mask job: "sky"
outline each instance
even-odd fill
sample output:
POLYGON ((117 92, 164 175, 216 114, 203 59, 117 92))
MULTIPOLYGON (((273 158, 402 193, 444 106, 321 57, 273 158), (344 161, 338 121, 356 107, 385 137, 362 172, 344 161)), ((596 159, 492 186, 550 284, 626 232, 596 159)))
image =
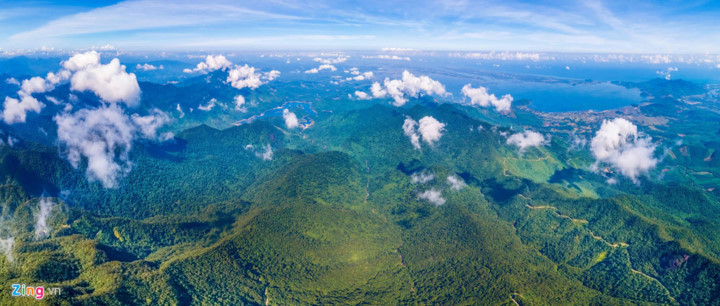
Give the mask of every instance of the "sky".
POLYGON ((408 48, 422 50, 507 50, 516 51, 716 54, 720 52, 720 1, 618 1, 596 0, 572 1, 522 1, 418 0, 414 1, 342 0, 312 1, 278 0, 236 1, 163 1, 143 0, 121 1, 0 1, 0 50, 25 50, 42 48, 75 49, 109 45, 126 50, 198 51, 209 50, 376 50, 382 48, 408 48))

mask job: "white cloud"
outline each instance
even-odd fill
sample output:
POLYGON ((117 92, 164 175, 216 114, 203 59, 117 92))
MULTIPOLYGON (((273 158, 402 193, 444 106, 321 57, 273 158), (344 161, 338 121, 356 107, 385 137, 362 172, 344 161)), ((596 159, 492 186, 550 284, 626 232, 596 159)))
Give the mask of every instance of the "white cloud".
POLYGON ((646 137, 637 131, 637 126, 625 119, 621 118, 617 118, 612 120, 604 120, 602 125, 591 142, 591 150, 598 163, 606 163, 619 170, 621 174, 636 182, 639 174, 646 173, 657 165, 658 161, 654 156, 654 152, 656 147, 652 142, 650 137, 646 137))
POLYGON ((149 115, 145 116, 141 116, 137 114, 133 114, 131 117, 132 120, 139 129, 143 136, 148 139, 156 139, 158 136, 156 131, 170 121, 170 117, 165 113, 158 109, 152 109, 149 115))
POLYGON ((280 76, 281 73, 279 71, 275 70, 270 70, 272 71, 263 74, 263 78, 268 79, 266 80, 271 81, 275 79, 280 76))
POLYGON ((179 118, 183 118, 185 115, 185 114, 180 105, 181 104, 177 104, 176 109, 179 113, 180 113, 179 118))
POLYGON ((456 190, 460 190, 466 186, 467 186, 465 182, 460 178, 454 175, 452 175, 447 177, 447 181, 450 186, 451 189, 456 190))
POLYGON ((431 203, 437 206, 443 205, 446 201, 442 196, 442 192, 437 190, 433 188, 429 190, 425 190, 424 192, 418 194, 418 198, 424 200, 426 200, 431 203))
POLYGON ((54 203, 49 199, 45 197, 42 197, 39 202, 38 208, 36 212, 35 211, 36 217, 35 215, 36 222, 34 228, 34 236, 35 240, 39 240, 43 239, 49 235, 50 231, 49 226, 48 228, 47 220, 54 207, 54 203))
POLYGON ((402 79, 395 79, 391 80, 387 77, 384 81, 384 87, 377 82, 373 83, 371 90, 374 97, 381 98, 388 95, 395 100, 394 105, 397 106, 402 106, 407 102, 406 95, 408 96, 417 98, 422 93, 430 95, 434 94, 441 95, 446 95, 445 86, 439 82, 432 79, 427 76, 416 77, 411 73, 405 70, 402 75, 402 79))
POLYGON ((521 133, 512 134, 507 140, 507 144, 515 145, 522 151, 529 147, 535 147, 547 144, 548 142, 544 135, 530 130, 527 130, 521 133))
POLYGON ((285 121, 286 127, 289 129, 297 128, 299 126, 299 122, 297 117, 295 113, 291 112, 287 109, 283 109, 283 115, 282 115, 285 121))
POLYGON ((268 145, 264 146, 264 151, 262 152, 256 152, 255 155, 260 158, 261 158, 266 161, 272 160, 273 156, 273 153, 272 148, 270 144, 266 144, 268 145))
POLYGON ((119 177, 130 170, 131 165, 128 160, 128 155, 131 148, 136 128, 118 106, 113 104, 95 109, 83 109, 73 114, 64 114, 56 115, 54 119, 58 126, 58 139, 65 147, 68 160, 74 168, 79 167, 83 157, 87 159, 87 176, 90 181, 100 181, 107 188, 113 188, 117 186, 119 177))
POLYGON ((62 62, 63 68, 70 71, 77 71, 85 69, 91 66, 96 66, 100 64, 100 54, 94 51, 89 51, 91 52, 79 53, 73 56, 69 59, 62 62))
POLYGON ((403 128, 405 135, 409 137, 412 145, 417 150, 421 149, 420 140, 420 136, 416 131, 416 127, 418 126, 418 122, 408 117, 409 118, 406 118, 403 124, 403 128))
POLYGON ((668 67, 668 68, 664 70, 656 71, 656 75, 657 74, 664 77, 666 80, 670 80, 672 76, 670 75, 674 72, 678 71, 678 68, 676 67, 668 67))
POLYGON ((228 68, 233 64, 222 55, 207 55, 204 61, 197 64, 195 68, 191 69, 187 68, 182 71, 185 73, 193 73, 197 72, 204 73, 211 72, 216 70, 220 70, 228 68))
POLYGON ((338 69, 336 67, 330 64, 323 64, 316 68, 315 68, 305 71, 305 73, 312 74, 317 73, 322 70, 326 70, 335 71, 338 69))
POLYGON ((32 96, 28 95, 23 95, 20 100, 14 98, 6 97, 4 103, 4 109, 2 113, 3 119, 7 124, 22 123, 26 121, 27 111, 33 111, 39 114, 44 105, 32 96))
POLYGON ((377 59, 396 60, 403 60, 408 61, 412 60, 408 57, 402 57, 395 55, 379 55, 375 56, 364 56, 361 58, 366 59, 377 59))
POLYGON ((513 100, 512 96, 508 94, 504 95, 500 100, 493 94, 488 94, 487 89, 481 86, 477 88, 473 88, 471 84, 466 84, 462 89, 463 95, 471 99, 470 105, 478 105, 484 107, 493 106, 499 112, 509 111, 513 100))
POLYGON ((367 93, 359 91, 355 91, 355 96, 360 100, 368 100, 372 98, 367 94, 367 93))
POLYGON ((435 175, 432 173, 428 173, 424 171, 420 171, 422 172, 417 172, 412 174, 411 177, 411 182, 415 184, 424 184, 434 179, 435 175))
POLYGON ((419 120, 419 125, 418 130, 422 136, 423 140, 430 145, 432 145, 441 138, 444 127, 447 125, 438 121, 434 118, 430 116, 425 116, 419 120))
POLYGON ((240 95, 238 95, 234 97, 235 106, 235 110, 243 112, 246 112, 247 110, 244 106, 246 102, 244 96, 240 95))
POLYGON ((337 64, 345 62, 349 57, 343 56, 339 56, 335 58, 321 58, 317 57, 312 60, 318 62, 319 62, 322 64, 337 64))
POLYGON ((230 83, 234 88, 241 89, 246 87, 254 90, 265 83, 261 79, 262 75, 253 67, 249 66, 246 64, 242 66, 236 66, 228 72, 228 76, 226 82, 230 83))
POLYGON ((11 85, 15 85, 20 86, 21 84, 18 80, 13 77, 9 77, 11 78, 6 79, 6 83, 11 85))
POLYGON ((12 252, 13 247, 15 242, 14 237, 10 236, 5 238, 0 238, 0 251, 4 254, 6 258, 9 262, 13 262, 14 258, 12 252))
POLYGON ((415 149, 420 149, 420 138, 422 135, 422 140, 431 146, 442 137, 446 124, 440 122, 430 116, 425 116, 418 121, 418 122, 410 118, 406 118, 403 124, 403 130, 406 136, 410 138, 412 144, 415 149))
POLYGON ((125 66, 120 64, 119 59, 115 58, 109 63, 104 65, 100 63, 100 56, 96 51, 91 51, 82 54, 78 54, 63 63, 63 67, 73 73, 71 80, 71 89, 78 91, 92 91, 101 99, 106 102, 114 103, 123 102, 132 107, 136 106, 139 102, 140 98, 140 89, 135 74, 125 72, 125 66))
POLYGON ((356 74, 355 72, 357 72, 357 75, 354 77, 350 77, 346 78, 347 81, 351 80, 360 81, 371 78, 374 76, 373 72, 365 72, 361 74, 360 75, 359 71, 354 71, 351 73, 356 74))
POLYGON ((413 51, 415 50, 411 48, 407 48, 389 47, 385 47, 381 49, 382 51, 397 52, 406 52, 413 51))
POLYGON ((39 77, 34 77, 19 82, 13 78, 15 84, 20 86, 20 90, 17 92, 19 99, 8 97, 5 98, 2 114, 3 119, 7 124, 22 123, 26 121, 27 114, 30 110, 39 114, 45 105, 36 99, 32 94, 47 92, 53 90, 58 83, 69 78, 70 72, 66 70, 62 70, 56 74, 51 72, 45 78, 39 77))
POLYGON ((59 114, 54 117, 57 126, 58 141, 61 145, 67 159, 74 168, 78 168, 83 160, 87 161, 86 175, 89 181, 100 181, 105 188, 112 188, 117 187, 119 178, 130 171, 131 165, 128 157, 134 138, 139 137, 154 139, 166 139, 173 136, 167 133, 158 137, 157 132, 158 128, 169 120, 166 114, 158 110, 152 110, 148 116, 141 116, 133 115, 131 120, 117 104, 108 104, 95 109, 83 109, 71 114, 67 113, 59 114))
POLYGON ((209 111, 213 109, 217 104, 217 99, 213 98, 205 105, 200 105, 199 104, 198 109, 204 111, 209 111))
POLYGON ((14 262, 13 251, 12 253, 15 240, 12 227, 11 227, 13 220, 7 217, 8 212, 7 211, 0 213, 0 253, 4 254, 8 262, 14 262))
POLYGON ((146 63, 144 64, 137 64, 135 69, 147 71, 159 70, 163 70, 164 68, 164 66, 163 65, 157 66, 155 66, 151 64, 146 63))
POLYGON ((584 148, 587 144, 588 140, 585 137, 579 136, 574 133, 570 135, 570 145, 567 150, 568 152, 572 150, 576 150, 584 148))
POLYGON ((510 61, 516 60, 519 61, 533 61, 546 60, 551 59, 546 56, 542 56, 538 53, 530 53, 516 52, 514 53, 505 51, 503 52, 498 52, 492 51, 485 53, 461 53, 457 52, 448 54, 451 57, 459 57, 469 59, 493 60, 510 61))

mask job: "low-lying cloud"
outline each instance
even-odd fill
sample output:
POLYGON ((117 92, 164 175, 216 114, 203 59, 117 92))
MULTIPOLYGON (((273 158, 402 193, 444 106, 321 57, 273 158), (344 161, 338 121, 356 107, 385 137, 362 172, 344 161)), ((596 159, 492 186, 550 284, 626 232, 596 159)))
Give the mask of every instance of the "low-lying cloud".
POLYGON ((442 96, 447 94, 444 85, 437 81, 427 76, 423 76, 417 77, 406 70, 402 73, 402 79, 395 79, 391 80, 388 78, 385 79, 382 85, 378 82, 374 82, 370 89, 375 98, 382 98, 389 96, 393 98, 395 106, 403 106, 408 100, 405 96, 416 98, 421 94, 433 95, 434 94, 442 96))
POLYGON ((447 181, 450 186, 451 189, 454 190, 458 191, 467 186, 465 182, 460 178, 454 175, 451 175, 447 177, 447 181))
POLYGON ((35 218, 36 220, 34 228, 34 240, 41 240, 45 238, 49 235, 50 231, 48 224, 48 219, 53 210, 55 206, 54 202, 48 198, 42 197, 39 202, 37 210, 35 213, 35 218))
POLYGON ((195 68, 191 69, 187 68, 182 71, 185 73, 204 73, 211 72, 217 70, 222 70, 230 67, 233 64, 222 55, 208 55, 203 62, 198 63, 195 68))
POLYGON ((654 156, 656 147, 649 136, 645 137, 642 133, 639 133, 636 126, 626 119, 621 118, 617 118, 612 120, 604 120, 600 128, 591 142, 591 150, 593 155, 596 159, 596 166, 600 163, 608 164, 633 181, 637 183, 637 177, 642 174, 646 173, 657 165, 658 161, 654 156))
POLYGON ((543 145, 547 145, 548 141, 544 135, 530 130, 523 131, 525 132, 513 134, 507 139, 506 143, 518 147, 522 151, 530 147, 537 147, 543 145))
POLYGON ((299 127, 299 121, 295 113, 291 112, 287 109, 283 109, 283 113, 282 115, 285 122, 286 127, 289 129, 293 129, 299 127))
POLYGON ((412 145, 417 150, 421 149, 420 141, 421 137, 427 144, 432 146, 435 142, 439 141, 443 134, 444 128, 447 124, 442 123, 430 116, 426 116, 417 121, 416 121, 409 117, 406 118, 402 126, 405 135, 409 137, 412 145))
POLYGON ((119 59, 113 58, 109 64, 100 64, 100 56, 96 51, 91 51, 83 54, 78 54, 63 63, 63 67, 73 73, 71 79, 71 89, 77 91, 90 91, 94 93, 103 101, 113 103, 123 102, 131 107, 137 106, 140 100, 140 88, 135 74, 127 73, 125 65, 121 65, 119 59))
POLYGON ((320 67, 310 69, 305 71, 306 74, 314 74, 318 73, 323 70, 336 71, 337 69, 336 67, 330 64, 323 64, 319 66, 320 67))
POLYGON ((418 194, 418 199, 425 200, 437 206, 443 205, 446 201, 442 196, 442 192, 433 188, 432 189, 426 190, 421 193, 418 194))
POLYGON ((168 138, 167 134, 160 137, 156 136, 158 128, 170 120, 166 113, 153 109, 148 116, 133 115, 132 118, 127 116, 117 104, 108 104, 95 109, 82 109, 74 113, 64 113, 56 115, 54 119, 58 127, 57 132, 59 142, 66 158, 74 168, 78 168, 83 160, 87 161, 86 175, 89 181, 100 181, 105 188, 117 188, 119 178, 129 172, 132 167, 128 156, 134 140, 138 137, 151 139, 168 138))
POLYGON ((411 182, 417 184, 424 184, 434 179, 435 179, 435 175, 433 173, 429 173, 425 171, 420 171, 422 172, 416 172, 411 175, 411 182))
POLYGON ((471 84, 467 84, 462 88, 462 92, 464 96, 470 98, 470 105, 477 105, 483 107, 487 107, 491 106, 495 108, 498 112, 506 112, 510 110, 513 98, 510 94, 503 95, 499 100, 494 94, 489 94, 486 88, 481 86, 477 88, 473 88, 471 84))

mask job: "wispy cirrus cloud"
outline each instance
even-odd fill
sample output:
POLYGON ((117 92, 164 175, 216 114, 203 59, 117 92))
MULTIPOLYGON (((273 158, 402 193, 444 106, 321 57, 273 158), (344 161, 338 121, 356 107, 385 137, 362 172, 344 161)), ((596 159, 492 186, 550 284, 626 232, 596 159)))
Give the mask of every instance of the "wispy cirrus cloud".
POLYGON ((96 2, 72 9, 54 10, 60 4, 46 3, 19 9, 0 3, 0 38, 7 38, 0 46, 16 48, 37 48, 43 45, 82 47, 112 43, 123 48, 168 49, 252 47, 257 48, 327 48, 368 49, 390 45, 403 49, 464 50, 523 50, 605 52, 682 52, 691 53, 720 52, 720 46, 714 43, 720 36, 715 20, 720 8, 708 2, 691 2, 655 3, 641 2, 625 3, 597 0, 554 2, 536 2, 516 0, 460 1, 438 1, 426 0, 399 2, 389 5, 381 2, 367 1, 350 4, 342 1, 320 0, 311 2, 290 0, 241 2, 225 0, 212 0, 201 2, 186 1, 132 0, 95 8, 86 7, 103 4, 96 2), (61 11, 65 13, 39 14, 43 11, 61 11))
POLYGON ((203 2, 189 1, 173 1, 139 0, 121 2, 117 4, 66 16, 53 20, 38 28, 10 36, 13 40, 36 39, 40 37, 56 37, 74 35, 161 28, 199 25, 226 22, 240 19, 246 22, 269 19, 278 20, 303 20, 303 17, 274 13, 242 7, 227 1, 207 1, 203 2))

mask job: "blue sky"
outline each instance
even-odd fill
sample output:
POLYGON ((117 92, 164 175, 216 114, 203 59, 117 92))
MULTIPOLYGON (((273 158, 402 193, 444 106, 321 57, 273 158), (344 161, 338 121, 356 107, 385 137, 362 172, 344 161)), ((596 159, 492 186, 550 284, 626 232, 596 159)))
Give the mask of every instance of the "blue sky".
POLYGON ((0 1, 0 49, 9 50, 49 47, 69 49, 109 45, 128 50, 307 50, 312 49, 373 50, 387 47, 429 50, 502 50, 525 51, 653 53, 720 53, 720 1, 612 1, 596 0, 574 1, 386 1, 367 0, 309 1, 281 0, 249 1, 153 1, 145 0, 123 1, 0 1))

